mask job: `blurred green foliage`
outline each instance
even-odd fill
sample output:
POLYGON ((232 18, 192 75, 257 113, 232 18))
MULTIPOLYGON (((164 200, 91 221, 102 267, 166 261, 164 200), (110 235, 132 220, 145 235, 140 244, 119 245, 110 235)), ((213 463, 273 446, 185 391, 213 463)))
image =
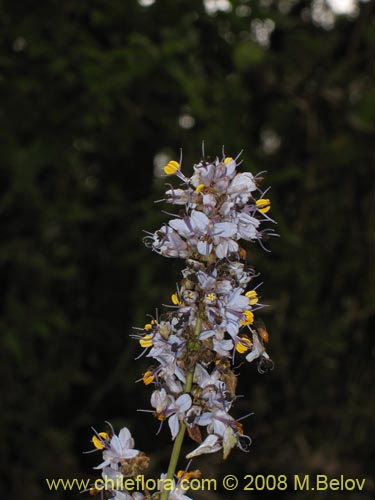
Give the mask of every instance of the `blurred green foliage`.
MULTIPOLYGON (((252 366, 242 366, 236 416, 255 411, 244 426, 255 442, 249 456, 235 451, 224 466, 219 456, 207 457, 203 469, 204 477, 217 477, 223 473, 327 474, 360 477, 369 475, 371 454, 370 428, 373 342, 370 329, 374 300, 374 196, 373 183, 375 115, 373 2, 360 3, 356 16, 337 16, 334 27, 321 26, 312 17, 313 2, 298 0, 288 2, 232 0, 230 10, 207 13, 201 0, 158 0, 147 8, 134 0, 25 2, 2 1, 0 21, 0 146, 1 292, 0 343, 1 417, 1 474, 4 478, 3 497, 18 499, 70 498, 77 493, 47 492, 44 477, 89 477, 99 458, 80 454, 90 448, 91 424, 101 430, 105 420, 132 428, 138 447, 152 452, 154 476, 165 467, 170 447, 167 429, 155 438, 157 423, 147 414, 138 419, 137 408, 149 408, 149 390, 133 383, 148 366, 144 359, 134 363, 139 348, 129 337, 132 325, 144 326, 146 315, 168 301, 181 266, 151 253, 142 246, 143 230, 156 230, 166 218, 152 200, 161 199, 165 181, 154 176, 154 158, 178 158, 182 146, 185 167, 200 159, 203 138, 207 155, 220 155, 222 146, 233 157, 242 149, 245 170, 268 171, 263 185, 271 185, 272 212, 281 238, 270 241, 271 255, 253 247, 248 259, 262 274, 262 297, 269 306, 262 315, 272 336, 269 350, 277 368, 261 377, 252 366)), ((247 492, 246 498, 268 497, 247 492)), ((368 496, 375 489, 368 481, 368 496)), ((239 491, 231 498, 244 498, 239 491)))

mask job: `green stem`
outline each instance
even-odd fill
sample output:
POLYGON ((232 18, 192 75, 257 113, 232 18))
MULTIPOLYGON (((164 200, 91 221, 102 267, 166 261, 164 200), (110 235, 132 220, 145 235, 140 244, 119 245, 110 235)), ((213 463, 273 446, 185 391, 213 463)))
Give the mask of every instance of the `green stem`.
MULTIPOLYGON (((180 422, 180 428, 175 440, 167 472, 166 479, 169 484, 169 480, 173 480, 179 457, 186 429, 186 425, 184 422, 180 422)), ((184 391, 186 393, 190 393, 192 387, 195 365, 189 371, 186 376, 186 381, 184 391)), ((170 491, 169 489, 164 489, 160 496, 160 500, 167 500, 169 495, 170 491)), ((197 338, 200 332, 200 318, 197 318, 196 328, 195 329, 194 336, 197 338)))

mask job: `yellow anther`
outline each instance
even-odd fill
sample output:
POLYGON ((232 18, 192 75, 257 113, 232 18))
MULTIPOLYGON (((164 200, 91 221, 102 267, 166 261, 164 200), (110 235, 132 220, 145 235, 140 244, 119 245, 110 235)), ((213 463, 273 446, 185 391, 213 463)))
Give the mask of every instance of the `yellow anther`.
POLYGON ((195 191, 198 193, 202 191, 205 187, 205 185, 204 184, 200 184, 196 187, 195 191))
POLYGON ((253 290, 246 292, 245 295, 249 300, 249 304, 252 305, 256 305, 254 304, 258 303, 259 298, 258 300, 257 292, 254 290, 253 290))
POLYGON ((261 213, 266 213, 270 210, 271 206, 271 204, 270 199, 265 199, 261 198, 256 201, 256 205, 261 213))
POLYGON ((154 414, 157 418, 158 420, 163 421, 167 418, 166 417, 165 415, 161 413, 155 412, 154 414))
POLYGON ((214 302, 216 299, 216 294, 212 292, 206 295, 206 299, 211 302, 214 302))
POLYGON ((141 347, 146 348, 151 347, 153 344, 153 339, 152 335, 146 335, 140 339, 139 342, 141 346, 141 347))
POLYGON ((233 158, 231 157, 226 157, 224 161, 224 164, 228 164, 229 162, 233 161, 233 158))
POLYGON ((181 305, 181 303, 177 294, 178 293, 173 293, 171 297, 172 303, 175 305, 181 305))
POLYGON ((182 478, 187 480, 194 479, 199 479, 202 475, 201 471, 199 469, 195 469, 188 472, 187 471, 179 470, 176 474, 177 478, 180 479, 182 478))
POLYGON ((105 447, 103 443, 103 441, 107 441, 109 438, 109 437, 108 433, 104 432, 101 432, 97 434, 99 435, 94 435, 92 438, 92 442, 97 449, 100 450, 104 449, 105 447))
POLYGON ((152 324, 150 323, 146 324, 145 323, 144 330, 148 331, 152 329, 152 324))
POLYGON ((236 351, 242 354, 249 350, 249 349, 252 345, 252 344, 251 340, 247 337, 243 337, 237 342, 236 347, 236 351))
POLYGON ((243 326, 247 326, 251 325, 254 321, 254 314, 249 310, 245 310, 243 313, 243 317, 244 319, 240 321, 240 324, 243 326))
POLYGON ((180 166, 178 162, 173 160, 170 160, 167 165, 165 165, 163 169, 166 174, 168 175, 172 175, 176 173, 179 170, 180 166))
POLYGON ((179 470, 176 475, 178 479, 184 478, 183 479, 188 481, 189 480, 194 476, 194 472, 188 472, 183 470, 179 470))
POLYGON ((145 385, 148 385, 153 382, 154 378, 155 378, 151 370, 147 370, 144 374, 143 377, 143 381, 145 385))

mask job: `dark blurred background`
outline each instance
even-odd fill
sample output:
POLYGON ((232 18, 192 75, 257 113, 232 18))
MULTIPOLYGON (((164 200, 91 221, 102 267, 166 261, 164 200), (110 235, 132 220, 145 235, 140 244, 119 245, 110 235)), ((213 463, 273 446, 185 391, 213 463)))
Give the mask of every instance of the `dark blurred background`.
MULTIPOLYGON (((255 245, 248 259, 261 273, 263 301, 270 305, 260 313, 270 333, 269 353, 275 362, 275 371, 261 376, 252 365, 242 365, 235 417, 254 412, 243 424, 254 441, 249 455, 235 450, 225 463, 219 453, 196 461, 207 478, 228 474, 324 474, 367 479, 366 492, 340 494, 340 498, 371 499, 375 489, 369 478, 373 448, 371 430, 373 375, 373 332, 369 329, 374 301, 374 201, 373 178, 375 126, 374 46, 374 3, 345 0, 205 0, 116 0, 17 2, 3 0, 0 7, 0 138, 1 300, 0 304, 1 456, 2 498, 21 500, 80 498, 77 492, 48 492, 44 477, 97 477, 91 468, 100 462, 99 455, 83 455, 81 451, 90 449, 91 425, 103 431, 107 419, 117 428, 130 426, 138 447, 152 454, 151 478, 165 470, 171 446, 167 425, 156 438, 158 423, 151 415, 137 413, 137 408, 149 409, 151 389, 135 383, 148 366, 145 358, 134 362, 140 347, 129 337, 133 326, 143 326, 149 314, 169 301, 182 264, 161 257, 142 246, 143 230, 155 230, 168 218, 153 201, 162 198, 166 180, 159 177, 160 167, 170 159, 177 159, 182 146, 185 167, 200 159, 203 139, 207 155, 220 155, 224 143, 226 154, 234 157, 243 149, 244 168, 255 173, 267 170, 264 186, 271 185, 272 212, 280 237, 269 242, 272 253, 266 254, 255 245)), ((192 498, 269 498, 267 493, 192 493, 192 498)), ((336 498, 338 493, 289 492, 268 495, 279 498, 336 498)))

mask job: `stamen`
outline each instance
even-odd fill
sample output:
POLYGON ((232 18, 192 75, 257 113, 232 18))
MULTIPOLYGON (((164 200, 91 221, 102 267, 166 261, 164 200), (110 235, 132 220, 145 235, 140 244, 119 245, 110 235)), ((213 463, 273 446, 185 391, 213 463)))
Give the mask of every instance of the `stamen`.
POLYGON ((151 370, 147 370, 144 374, 143 377, 143 381, 145 385, 150 385, 148 384, 152 383, 155 378, 155 377, 151 370))
POLYGON ((243 326, 247 326, 253 324, 254 320, 254 316, 253 312, 249 310, 245 310, 243 313, 243 318, 245 318, 241 320, 240 323, 243 326))
POLYGON ((94 435, 91 440, 97 450, 103 450, 105 447, 105 440, 106 442, 109 438, 109 437, 108 433, 104 432, 101 432, 97 434, 99 435, 94 435))
POLYGON ((259 211, 264 214, 268 212, 270 210, 271 206, 270 200, 269 199, 261 198, 256 201, 256 206, 257 206, 259 211))
POLYGON ((257 292, 254 290, 253 290, 246 292, 245 295, 248 299, 249 297, 249 303, 251 306, 257 304, 259 299, 258 300, 257 292))
POLYGON ((241 337, 239 341, 236 345, 236 351, 241 354, 247 352, 252 345, 252 343, 250 339, 248 337, 244 336, 245 337, 241 337))
POLYGON ((171 297, 172 303, 175 305, 182 305, 182 304, 178 297, 177 293, 173 293, 171 297))
POLYGON ((153 344, 153 336, 151 335, 145 335, 144 337, 139 340, 141 347, 146 348, 151 347, 153 344))
POLYGON ((180 164, 176 161, 173 160, 169 161, 167 165, 165 165, 163 169, 166 175, 172 175, 174 174, 179 170, 180 166, 180 164))

